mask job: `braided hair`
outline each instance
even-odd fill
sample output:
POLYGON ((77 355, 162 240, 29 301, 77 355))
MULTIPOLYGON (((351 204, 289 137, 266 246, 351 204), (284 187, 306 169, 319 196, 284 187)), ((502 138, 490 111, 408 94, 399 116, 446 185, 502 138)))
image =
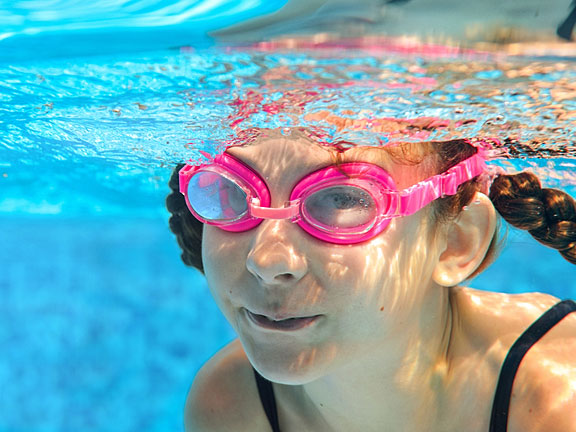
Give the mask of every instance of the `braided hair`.
POLYGON ((572 197, 563 191, 555 189, 542 188, 539 180, 533 173, 523 172, 515 175, 500 175, 493 182, 490 193, 490 198, 500 215, 513 226, 527 231, 538 241, 547 246, 558 250, 563 257, 571 263, 576 264, 576 203, 572 197))
MULTIPOLYGON (((576 202, 571 196, 560 190, 542 188, 539 180, 534 174, 527 172, 511 175, 500 175, 495 178, 490 189, 489 197, 502 218, 514 227, 528 231, 534 238, 544 245, 557 249, 563 257, 571 263, 576 264, 576 202)), ((182 252, 181 259, 187 265, 204 272, 201 251, 203 225, 188 210, 184 197, 179 191, 179 181, 178 172, 185 165, 179 164, 174 170, 169 182, 171 192, 166 199, 166 206, 171 215, 169 222, 170 229, 175 234, 182 252)), ((456 217, 464 207, 471 203, 476 192, 482 191, 482 185, 477 176, 459 186, 457 194, 436 200, 433 204, 433 211, 436 219, 440 224, 456 217)), ((437 154, 437 172, 443 172, 472 155, 477 150, 466 140, 452 140, 439 143, 432 143, 433 152, 437 154)), ((470 278, 472 278, 487 268, 497 255, 500 243, 496 232, 483 261, 470 278)))

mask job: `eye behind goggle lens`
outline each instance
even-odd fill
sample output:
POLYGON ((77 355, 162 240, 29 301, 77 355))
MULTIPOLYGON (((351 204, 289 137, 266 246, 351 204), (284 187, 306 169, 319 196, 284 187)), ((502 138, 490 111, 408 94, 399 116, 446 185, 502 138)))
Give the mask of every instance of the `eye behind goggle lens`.
POLYGON ((207 171, 200 171, 191 178, 188 187, 188 200, 191 206, 200 217, 208 221, 221 222, 230 222, 241 218, 248 212, 248 202, 246 192, 235 182, 218 173, 207 171))
POLYGON ((303 207, 304 217, 311 223, 318 228, 326 230, 356 230, 365 231, 371 228, 374 224, 378 215, 378 208, 371 195, 365 190, 361 188, 349 185, 339 185, 325 188, 312 193, 305 199, 303 207))

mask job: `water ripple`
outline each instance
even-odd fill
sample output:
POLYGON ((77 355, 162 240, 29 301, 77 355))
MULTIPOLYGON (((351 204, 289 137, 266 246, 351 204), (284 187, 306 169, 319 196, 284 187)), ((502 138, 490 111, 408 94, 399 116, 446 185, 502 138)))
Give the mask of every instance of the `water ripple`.
POLYGON ((554 165, 538 165, 552 183, 575 184, 569 163, 575 158, 576 106, 576 63, 562 60, 491 58, 429 58, 355 52, 306 51, 285 53, 254 49, 213 49, 205 51, 162 52, 153 55, 55 61, 0 68, 0 177, 2 196, 0 202, 17 202, 24 181, 36 185, 34 173, 48 172, 37 195, 49 188, 51 200, 46 210, 75 208, 68 191, 77 189, 76 181, 83 184, 82 212, 90 201, 106 202, 105 192, 121 202, 120 195, 135 194, 146 198, 158 192, 176 162, 199 158, 203 152, 216 153, 250 128, 306 126, 321 130, 330 141, 344 140, 372 146, 392 141, 415 141, 475 136, 495 136, 503 139, 505 152, 516 168, 529 166, 536 158, 565 164, 554 170, 554 165), (402 122, 417 121, 410 126, 390 128, 390 119, 402 122))
POLYGON ((93 3, 76 0, 55 0, 51 1, 31 1, 19 2, 15 5, 5 3, 5 6, 0 6, 0 21, 4 24, 0 39, 20 34, 33 34, 58 31, 74 32, 80 30, 125 27, 160 27, 186 23, 193 26, 203 22, 207 26, 217 26, 220 20, 260 8, 265 2, 258 0, 245 0, 232 2, 225 0, 179 0, 168 2, 161 0, 103 0, 93 3))

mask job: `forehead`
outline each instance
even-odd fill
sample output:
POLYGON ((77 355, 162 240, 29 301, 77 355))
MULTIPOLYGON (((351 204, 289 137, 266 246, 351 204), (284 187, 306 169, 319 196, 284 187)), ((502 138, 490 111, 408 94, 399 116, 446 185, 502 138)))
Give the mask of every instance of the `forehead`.
POLYGON ((359 146, 350 148, 343 152, 333 147, 319 144, 298 131, 294 131, 288 137, 277 131, 266 131, 250 144, 230 148, 226 151, 240 159, 268 180, 275 180, 277 175, 291 183, 309 173, 324 167, 340 163, 353 162, 366 162, 375 164, 387 170, 393 177, 398 187, 404 188, 416 183, 421 173, 423 164, 418 163, 420 158, 408 157, 405 151, 380 147, 359 146))

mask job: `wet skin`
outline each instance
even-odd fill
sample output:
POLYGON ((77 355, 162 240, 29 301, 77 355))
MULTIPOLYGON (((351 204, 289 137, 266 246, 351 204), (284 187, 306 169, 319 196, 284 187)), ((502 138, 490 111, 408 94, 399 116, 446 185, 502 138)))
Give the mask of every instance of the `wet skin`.
MULTIPOLYGON (((249 356, 260 371, 277 382, 292 384, 310 381, 350 362, 372 361, 375 347, 387 340, 392 332, 405 331, 410 312, 415 306, 424 307, 435 300, 426 297, 432 287, 431 278, 434 253, 431 247, 427 230, 430 219, 426 211, 416 215, 394 220, 384 234, 361 245, 339 246, 314 239, 288 220, 266 220, 254 230, 232 234, 210 226, 205 227, 203 253, 207 278, 219 305, 238 333, 249 356), (254 324, 253 313, 275 320, 298 317, 316 317, 313 322, 298 331, 268 331, 254 324)), ((245 148, 234 148, 229 151, 256 170, 266 181, 271 192, 273 207, 278 207, 288 200, 292 187, 305 175, 321 167, 331 165, 333 158, 330 151, 300 138, 287 139, 281 136, 262 140, 259 144, 245 148)), ((415 169, 394 176, 401 187, 408 186, 417 174, 415 169)), ((361 153, 350 150, 344 155, 348 160, 361 153)), ((379 355, 390 356, 390 349, 383 349, 379 355)))
MULTIPOLYGON (((413 215, 393 220, 382 234, 363 244, 341 246, 318 241, 287 220, 266 220, 253 230, 233 234, 208 225, 203 228, 203 260, 208 283, 216 301, 240 338, 215 356, 198 375, 189 397, 187 415, 191 430, 224 430, 234 424, 235 430, 269 430, 254 384, 252 366, 274 383, 282 430, 349 431, 353 430, 436 431, 486 431, 495 385, 501 364, 510 345, 533 320, 557 301, 553 297, 534 293, 516 297, 455 287, 482 261, 494 229, 495 213, 488 198, 481 196, 452 224, 436 226, 428 207, 413 215), (297 324, 274 324, 292 318, 297 324)), ((572 419, 565 414, 575 402, 576 372, 565 372, 568 361, 576 350, 576 319, 572 317, 551 332, 527 358, 517 377, 518 401, 512 405, 511 430, 535 430, 528 410, 541 412, 541 424, 565 424, 572 419), (549 388, 541 384, 547 380, 564 391, 561 402, 553 398, 549 388), (564 367, 562 379, 542 366, 542 362, 564 367), (562 348, 554 343, 561 336, 562 348)), ((296 182, 308 173, 333 163, 333 153, 294 132, 289 138, 270 131, 252 145, 228 150, 262 175, 271 193, 273 207, 283 206, 296 182)), ((379 163, 392 174, 399 188, 407 187, 432 174, 422 167, 401 165, 378 149, 346 151, 344 159, 379 163)))

